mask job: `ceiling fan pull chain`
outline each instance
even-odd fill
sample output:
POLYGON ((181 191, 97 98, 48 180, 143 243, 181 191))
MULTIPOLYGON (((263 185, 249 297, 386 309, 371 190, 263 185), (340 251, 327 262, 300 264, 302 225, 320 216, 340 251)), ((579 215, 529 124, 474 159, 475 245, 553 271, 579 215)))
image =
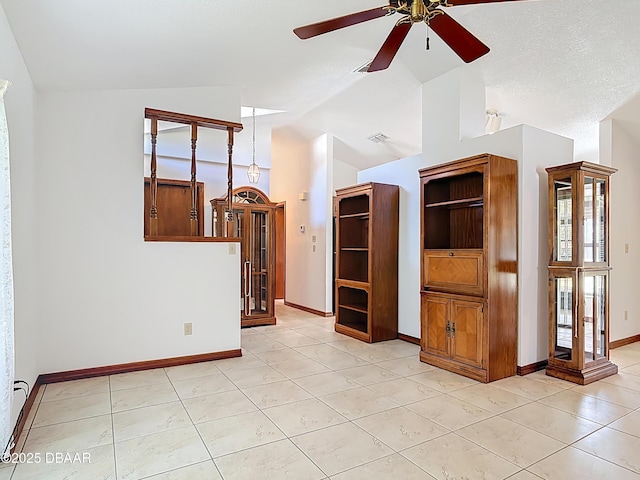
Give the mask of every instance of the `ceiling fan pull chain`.
POLYGON ((427 23, 426 36, 426 49, 427 51, 430 50, 430 46, 429 31, 429 26, 427 23))

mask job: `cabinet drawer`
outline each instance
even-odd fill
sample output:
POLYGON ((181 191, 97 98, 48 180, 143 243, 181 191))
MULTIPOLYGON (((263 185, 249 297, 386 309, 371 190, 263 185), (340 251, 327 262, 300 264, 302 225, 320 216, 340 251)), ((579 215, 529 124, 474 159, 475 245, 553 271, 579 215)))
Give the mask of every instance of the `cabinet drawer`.
POLYGON ((465 293, 475 295, 483 295, 484 291, 483 284, 483 250, 468 250, 425 250, 423 261, 423 278, 425 287, 457 293, 465 293))

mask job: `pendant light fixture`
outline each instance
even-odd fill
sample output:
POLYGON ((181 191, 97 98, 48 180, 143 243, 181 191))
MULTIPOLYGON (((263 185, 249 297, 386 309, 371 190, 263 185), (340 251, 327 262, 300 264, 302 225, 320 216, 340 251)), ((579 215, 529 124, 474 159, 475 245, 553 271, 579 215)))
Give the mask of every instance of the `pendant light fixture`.
POLYGON ((256 156, 255 152, 256 148, 255 111, 255 107, 253 107, 252 112, 252 148, 253 146, 252 154, 252 163, 249 167, 247 172, 248 178, 250 183, 257 183, 260 177, 260 170, 255 160, 256 156))

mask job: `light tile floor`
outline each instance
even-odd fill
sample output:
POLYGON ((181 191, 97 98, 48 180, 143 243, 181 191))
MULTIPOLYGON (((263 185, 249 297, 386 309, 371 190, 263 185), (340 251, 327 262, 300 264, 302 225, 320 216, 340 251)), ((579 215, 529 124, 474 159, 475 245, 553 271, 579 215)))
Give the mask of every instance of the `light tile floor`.
POLYGON ((243 357, 212 362, 48 385, 41 389, 18 447, 33 462, 40 453, 40 462, 0 466, 0 480, 259 480, 318 480, 537 479, 640 479, 640 343, 614 350, 611 357, 620 367, 620 373, 584 388, 549 377, 540 372, 524 377, 514 377, 484 385, 419 362, 417 346, 397 340, 370 345, 333 332, 333 320, 277 305, 278 325, 242 330, 243 357), (91 463, 55 463, 56 455, 77 452, 89 454, 91 463))

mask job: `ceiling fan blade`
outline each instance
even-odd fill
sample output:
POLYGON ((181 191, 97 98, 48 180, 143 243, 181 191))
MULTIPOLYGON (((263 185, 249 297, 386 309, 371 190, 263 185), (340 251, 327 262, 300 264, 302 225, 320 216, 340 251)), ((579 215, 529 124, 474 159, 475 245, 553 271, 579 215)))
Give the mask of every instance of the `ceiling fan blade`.
POLYGON ((369 72, 379 71, 388 68, 408 33, 412 25, 411 23, 402 23, 394 27, 387 38, 379 51, 367 70, 369 72))
POLYGON ((447 0, 447 3, 452 6, 479 4, 494 3, 506 1, 524 1, 522 0, 447 0))
POLYGON ((438 36, 466 63, 470 63, 484 55, 490 51, 490 49, 466 29, 445 12, 441 14, 437 15, 429 21, 429 25, 438 36))
POLYGON ((354 25, 385 16, 388 14, 388 10, 381 7, 376 8, 356 13, 324 21, 296 28, 292 31, 301 39, 306 39, 343 28, 354 25))

